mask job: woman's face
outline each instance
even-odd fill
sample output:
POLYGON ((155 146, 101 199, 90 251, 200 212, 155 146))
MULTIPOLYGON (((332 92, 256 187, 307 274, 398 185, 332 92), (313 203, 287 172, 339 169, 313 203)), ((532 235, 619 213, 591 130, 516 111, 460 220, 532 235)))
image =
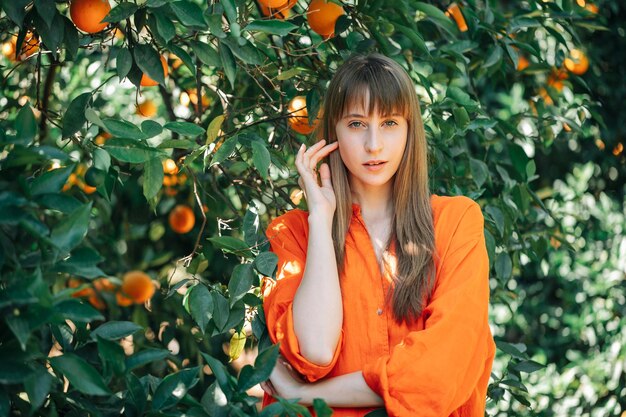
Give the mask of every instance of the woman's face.
POLYGON ((393 177, 396 173, 403 155, 407 140, 408 124, 407 120, 401 114, 382 115, 375 109, 369 117, 366 110, 368 106, 365 102, 365 109, 358 105, 349 106, 343 117, 337 122, 335 129, 341 157, 349 173, 351 187, 358 189, 385 186, 391 186, 393 177))

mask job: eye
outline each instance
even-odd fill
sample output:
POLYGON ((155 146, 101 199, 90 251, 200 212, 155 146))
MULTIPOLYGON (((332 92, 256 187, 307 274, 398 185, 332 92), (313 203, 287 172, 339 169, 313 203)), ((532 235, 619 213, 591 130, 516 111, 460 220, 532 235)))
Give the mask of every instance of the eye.
POLYGON ((398 123, 394 120, 388 120, 384 122, 384 125, 388 127, 392 127, 398 125, 398 123))
POLYGON ((353 128, 359 128, 364 126, 364 124, 360 121, 353 121, 348 124, 348 127, 353 128))

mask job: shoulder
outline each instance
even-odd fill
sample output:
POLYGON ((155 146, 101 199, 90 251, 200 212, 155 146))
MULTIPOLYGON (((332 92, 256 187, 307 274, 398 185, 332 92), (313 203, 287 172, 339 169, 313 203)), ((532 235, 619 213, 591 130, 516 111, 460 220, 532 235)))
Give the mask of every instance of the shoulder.
POLYGON ((271 242, 273 239, 282 240, 293 240, 308 239, 308 212, 300 209, 293 209, 273 219, 269 224, 266 231, 266 236, 271 242))
POLYGON ((445 253, 447 248, 461 241, 469 241, 479 239, 484 236, 484 219, 480 205, 468 197, 462 196, 456 196, 450 197, 444 196, 432 195, 431 202, 436 245, 440 253, 445 253))

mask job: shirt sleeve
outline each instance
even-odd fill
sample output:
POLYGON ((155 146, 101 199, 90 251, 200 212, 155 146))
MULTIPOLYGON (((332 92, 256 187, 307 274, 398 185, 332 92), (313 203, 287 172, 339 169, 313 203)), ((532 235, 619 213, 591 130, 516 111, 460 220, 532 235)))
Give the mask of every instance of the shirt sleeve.
POLYGON ((484 237, 483 225, 484 221, 480 207, 472 201, 463 213, 453 234, 438 265, 438 274, 431 300, 424 310, 425 326, 423 330, 411 332, 385 356, 365 365, 362 371, 366 384, 383 398, 389 416, 447 416, 467 402, 472 395, 481 395, 484 399, 495 348, 488 322, 489 287, 489 264, 484 237))
POLYGON ((281 353, 293 367, 297 371, 309 382, 317 381, 327 375, 336 364, 343 342, 343 330, 331 362, 327 365, 321 366, 311 362, 302 356, 294 329, 293 318, 293 300, 302 279, 305 267, 308 238, 308 225, 305 212, 290 212, 285 215, 279 217, 272 221, 266 231, 266 235, 270 243, 270 250, 277 255, 278 261, 275 280, 266 277, 262 289, 264 297, 263 304, 269 336, 273 343, 279 343, 281 353))

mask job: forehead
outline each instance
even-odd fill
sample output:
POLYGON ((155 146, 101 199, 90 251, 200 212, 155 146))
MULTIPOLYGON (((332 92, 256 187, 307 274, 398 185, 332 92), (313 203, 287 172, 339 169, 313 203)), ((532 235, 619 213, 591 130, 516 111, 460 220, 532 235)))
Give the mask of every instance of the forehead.
POLYGON ((341 113, 340 119, 350 115, 354 115, 371 116, 375 114, 381 116, 385 116, 398 115, 406 117, 406 107, 404 101, 382 91, 375 91, 372 93, 369 88, 363 86, 360 88, 355 88, 347 92, 341 113))

